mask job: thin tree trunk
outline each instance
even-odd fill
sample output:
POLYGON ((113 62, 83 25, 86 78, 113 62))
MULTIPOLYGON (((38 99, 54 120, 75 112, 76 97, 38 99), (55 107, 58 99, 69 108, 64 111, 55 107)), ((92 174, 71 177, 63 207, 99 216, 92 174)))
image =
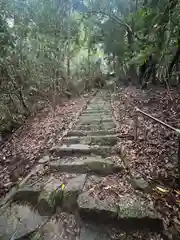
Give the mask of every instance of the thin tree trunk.
POLYGON ((167 75, 168 78, 166 79, 171 78, 172 72, 175 65, 178 61, 180 57, 180 38, 178 41, 178 47, 176 52, 175 55, 174 55, 172 60, 169 65, 168 70, 168 77, 167 75))
POLYGON ((67 71, 68 81, 70 78, 70 54, 71 50, 70 52, 71 44, 71 27, 70 18, 72 10, 72 0, 69 0, 69 14, 68 29, 68 50, 67 65, 67 71))

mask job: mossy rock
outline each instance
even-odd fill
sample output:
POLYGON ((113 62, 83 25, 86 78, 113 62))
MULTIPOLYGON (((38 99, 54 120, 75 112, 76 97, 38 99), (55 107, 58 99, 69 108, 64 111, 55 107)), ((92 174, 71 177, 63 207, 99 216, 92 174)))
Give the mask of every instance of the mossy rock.
POLYGON ((38 199, 38 202, 37 207, 39 212, 43 217, 43 215, 47 216, 52 215, 55 211, 57 206, 61 204, 61 202, 63 195, 62 182, 61 182, 57 179, 51 178, 42 191, 38 199))

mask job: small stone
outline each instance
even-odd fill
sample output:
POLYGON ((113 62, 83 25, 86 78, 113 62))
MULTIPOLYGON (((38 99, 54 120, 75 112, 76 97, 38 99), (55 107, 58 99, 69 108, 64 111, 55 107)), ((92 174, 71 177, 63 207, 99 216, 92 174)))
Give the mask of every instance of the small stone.
POLYGON ((140 190, 145 192, 149 192, 151 189, 148 182, 141 178, 131 178, 131 180, 130 180, 132 185, 135 189, 140 190))
POLYGON ((48 155, 46 156, 45 156, 38 161, 39 164, 44 164, 48 162, 49 162, 50 158, 48 155))

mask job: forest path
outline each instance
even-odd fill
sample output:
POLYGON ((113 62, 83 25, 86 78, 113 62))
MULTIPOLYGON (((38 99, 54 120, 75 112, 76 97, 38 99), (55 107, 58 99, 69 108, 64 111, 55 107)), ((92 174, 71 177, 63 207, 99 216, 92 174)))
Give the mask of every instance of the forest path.
MULTIPOLYGON (((163 230, 162 222, 155 210, 150 199, 144 198, 143 194, 135 189, 129 178, 128 174, 125 167, 122 154, 117 154, 116 147, 118 136, 113 118, 111 102, 111 93, 105 91, 99 91, 79 117, 70 131, 68 131, 61 141, 56 145, 49 149, 49 153, 39 160, 39 164, 35 167, 16 192, 11 196, 10 201, 1 208, 0 225, 0 236, 4 239, 72 239, 79 240, 116 239, 161 239, 158 233, 163 230)), ((139 184, 143 187, 144 181, 139 184)))

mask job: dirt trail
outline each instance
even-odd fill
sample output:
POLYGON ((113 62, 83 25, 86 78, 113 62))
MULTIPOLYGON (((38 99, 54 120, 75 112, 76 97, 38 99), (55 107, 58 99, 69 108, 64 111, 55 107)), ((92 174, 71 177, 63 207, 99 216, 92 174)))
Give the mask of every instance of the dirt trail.
MULTIPOLYGON (((49 153, 39 160, 39 163, 19 187, 10 196, 11 205, 4 205, 1 209, 0 226, 2 226, 1 235, 6 239, 13 235, 13 239, 47 239, 68 239, 85 240, 90 239, 94 240, 99 239, 161 239, 159 233, 163 231, 163 227, 162 220, 152 205, 151 199, 144 196, 129 179, 122 154, 118 155, 116 146, 118 139, 116 128, 113 118, 111 102, 111 94, 105 90, 97 94, 93 99, 61 141, 49 149, 49 153)), ((144 184, 147 182, 140 182, 144 184)))

